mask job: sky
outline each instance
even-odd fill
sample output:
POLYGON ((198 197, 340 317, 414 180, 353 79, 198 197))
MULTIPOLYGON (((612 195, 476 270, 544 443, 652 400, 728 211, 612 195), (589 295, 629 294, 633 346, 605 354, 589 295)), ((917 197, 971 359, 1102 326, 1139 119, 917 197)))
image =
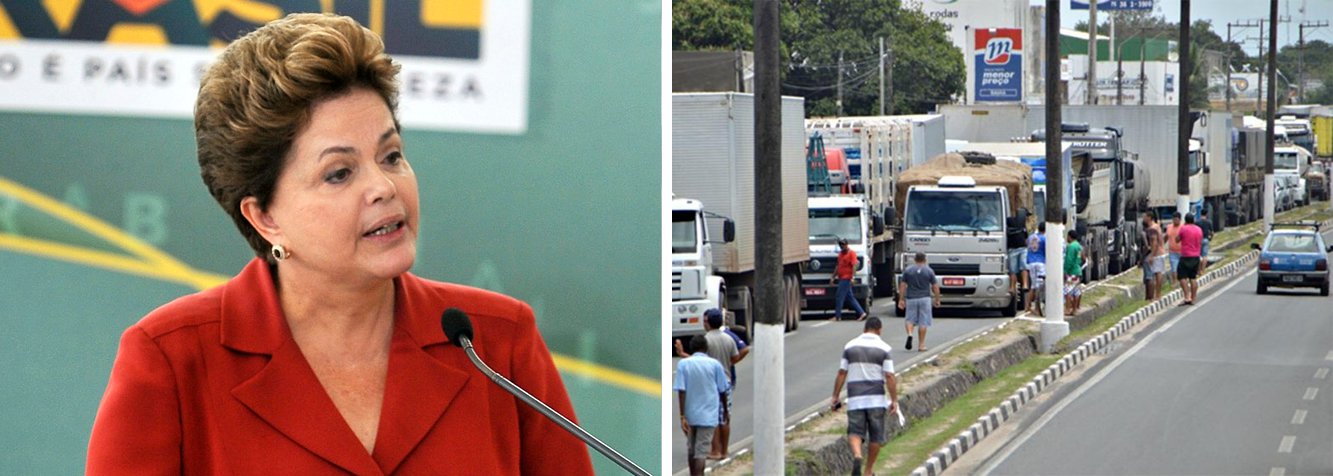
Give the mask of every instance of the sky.
MULTIPOLYGON (((1278 0, 1279 16, 1291 18, 1289 22, 1278 22, 1278 46, 1298 43, 1298 25, 1302 22, 1328 21, 1330 27, 1306 28, 1306 40, 1317 39, 1333 43, 1333 0, 1278 0)), ((1266 0, 1192 0, 1190 4, 1191 22, 1201 19, 1212 20, 1213 30, 1225 39, 1227 24, 1249 20, 1268 19, 1270 2, 1266 0)), ((1087 21, 1089 13, 1085 10, 1069 10, 1069 0, 1061 0, 1062 8, 1061 22, 1063 27, 1072 28, 1080 21, 1087 21)), ((1180 19, 1180 0, 1154 0, 1155 10, 1169 21, 1176 22, 1180 19)), ((1257 53, 1259 28, 1233 29, 1233 36, 1237 38, 1255 38, 1243 44, 1244 49, 1251 54, 1257 53)), ((1033 5, 1045 5, 1044 1, 1033 0, 1033 5)), ((1104 22, 1107 15, 1099 10, 1099 16, 1104 22)))

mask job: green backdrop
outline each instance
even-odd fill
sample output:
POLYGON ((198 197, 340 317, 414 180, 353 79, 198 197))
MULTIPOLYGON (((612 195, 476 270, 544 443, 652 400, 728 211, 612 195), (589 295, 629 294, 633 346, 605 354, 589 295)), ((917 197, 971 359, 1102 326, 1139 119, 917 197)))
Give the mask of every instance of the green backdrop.
MULTIPOLYGON (((528 132, 514 136, 405 130, 403 140, 420 182, 423 227, 415 273, 429 278, 474 285, 511 294, 532 304, 547 344, 558 354, 621 372, 620 378, 562 370, 578 413, 590 431, 654 473, 660 471, 660 391, 641 384, 660 382, 661 208, 661 3, 653 1, 598 0, 583 2, 533 2, 528 132)), ((5 383, 0 392, 0 447, 6 448, 0 474, 80 474, 89 433, 122 330, 156 306, 195 290, 185 285, 52 259, 36 253, 0 248, 0 361, 5 383)), ((197 175, 192 124, 188 120, 17 113, 0 113, 0 177, 67 203, 149 243, 196 269, 226 276, 234 275, 252 255, 233 225, 208 194, 197 175)), ((9 234, 87 247, 115 250, 8 195, 0 192, 0 237, 9 234)), ((615 465, 593 453, 598 471, 610 474, 615 465)))

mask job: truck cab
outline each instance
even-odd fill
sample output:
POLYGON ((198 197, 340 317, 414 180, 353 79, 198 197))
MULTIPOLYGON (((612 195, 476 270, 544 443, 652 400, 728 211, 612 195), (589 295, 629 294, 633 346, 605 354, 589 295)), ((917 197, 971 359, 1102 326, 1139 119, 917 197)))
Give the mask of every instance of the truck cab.
POLYGON ((977 185, 974 178, 965 176, 946 176, 939 179, 937 185, 914 185, 909 188, 905 198, 902 222, 903 252, 898 260, 900 273, 916 252, 925 252, 929 266, 935 271, 942 295, 940 302, 942 308, 986 308, 998 310, 1008 317, 1016 314, 1017 298, 1010 293, 1010 279, 1008 273, 1007 233, 1014 223, 1021 228, 1023 224, 1010 215, 1010 199, 1006 187, 977 185))
POLYGON ((1302 147, 1294 145, 1279 145, 1274 148, 1274 180, 1279 183, 1280 188, 1287 190, 1290 195, 1287 201, 1293 206, 1302 206, 1309 203, 1307 192, 1306 181, 1302 175, 1312 162, 1312 157, 1308 150, 1302 147))
MULTIPOLYGON (((672 277, 671 300, 667 314, 671 316, 672 337, 677 338, 704 334, 702 314, 710 308, 723 308, 725 292, 724 279, 713 274, 712 253, 703 204, 694 199, 672 199, 671 247, 671 265, 672 277)), ((724 222, 723 242, 731 242, 734 238, 734 224, 727 218, 724 222)))
POLYGON ((871 271, 873 247, 869 246, 871 237, 883 233, 883 224, 880 217, 872 213, 863 195, 828 195, 808 197, 810 259, 802 268, 802 293, 806 310, 834 310, 837 285, 829 283, 835 270, 840 250, 837 244, 837 239, 845 239, 850 249, 855 252, 858 260, 852 279, 852 294, 868 312, 873 300, 873 290, 876 279, 871 271))

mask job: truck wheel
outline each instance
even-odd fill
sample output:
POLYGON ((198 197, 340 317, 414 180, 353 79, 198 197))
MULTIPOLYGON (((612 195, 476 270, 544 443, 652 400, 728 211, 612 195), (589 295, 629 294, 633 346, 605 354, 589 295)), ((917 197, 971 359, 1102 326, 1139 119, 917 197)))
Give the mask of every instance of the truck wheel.
POLYGON ((786 330, 790 332, 796 330, 799 326, 800 313, 799 304, 799 286, 794 276, 786 275, 784 278, 785 303, 783 311, 786 322, 786 330))
POLYGON ((1001 313, 1003 317, 1015 317, 1017 314, 1017 310, 1019 303, 1017 297, 1012 297, 1010 304, 1000 309, 1001 313))

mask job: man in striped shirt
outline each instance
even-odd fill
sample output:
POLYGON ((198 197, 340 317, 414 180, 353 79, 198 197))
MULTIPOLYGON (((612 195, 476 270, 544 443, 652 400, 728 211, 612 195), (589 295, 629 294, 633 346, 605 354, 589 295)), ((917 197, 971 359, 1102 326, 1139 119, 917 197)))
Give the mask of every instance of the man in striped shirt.
POLYGON ((832 398, 832 407, 835 411, 841 407, 840 394, 845 382, 848 390, 848 439, 854 458, 853 476, 860 476, 862 472, 862 441, 868 439, 869 449, 864 465, 867 475, 871 472, 881 446, 887 441, 885 429, 885 416, 898 410, 898 390, 890 353, 891 347, 881 339, 882 324, 879 318, 870 316, 865 323, 864 333, 848 342, 844 348, 832 398))

